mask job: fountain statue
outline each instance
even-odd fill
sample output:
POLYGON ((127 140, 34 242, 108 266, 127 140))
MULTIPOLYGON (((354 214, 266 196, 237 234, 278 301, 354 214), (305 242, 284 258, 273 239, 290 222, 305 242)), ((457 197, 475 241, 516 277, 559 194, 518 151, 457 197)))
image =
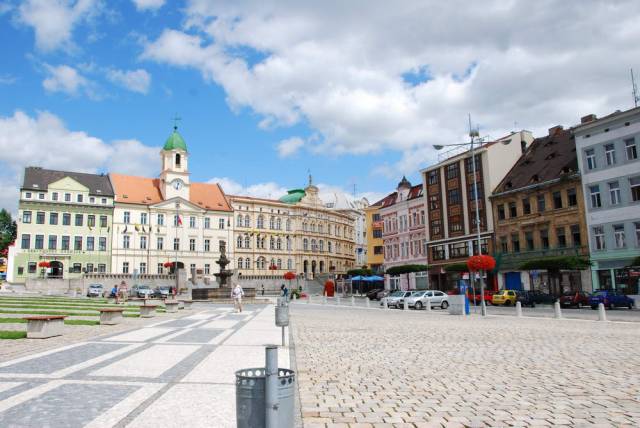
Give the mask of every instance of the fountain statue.
POLYGON ((227 270, 226 267, 230 262, 226 255, 226 244, 224 241, 220 243, 220 252, 221 254, 219 258, 215 263, 220 266, 220 272, 213 274, 217 279, 220 288, 224 288, 227 284, 227 279, 233 275, 233 273, 231 270, 227 270))

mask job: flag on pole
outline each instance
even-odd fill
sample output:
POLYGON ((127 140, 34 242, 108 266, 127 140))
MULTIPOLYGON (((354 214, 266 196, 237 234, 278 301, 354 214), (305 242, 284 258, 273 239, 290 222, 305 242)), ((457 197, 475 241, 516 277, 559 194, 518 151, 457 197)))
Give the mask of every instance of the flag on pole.
POLYGON ((180 216, 178 214, 177 219, 178 226, 182 226, 182 220, 180 216))
POLYGON ((128 228, 127 224, 124 229, 123 233, 127 233, 127 226, 128 228))
POLYGON ((135 223, 134 228, 138 233, 140 230, 140 228, 138 224, 136 224, 135 223))

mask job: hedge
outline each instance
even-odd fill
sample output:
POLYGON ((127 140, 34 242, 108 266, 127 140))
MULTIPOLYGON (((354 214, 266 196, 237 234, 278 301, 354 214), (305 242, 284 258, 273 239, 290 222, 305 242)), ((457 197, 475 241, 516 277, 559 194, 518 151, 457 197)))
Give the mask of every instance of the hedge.
POLYGON ((466 272, 470 271, 466 263, 457 263, 455 264, 446 265, 443 269, 447 272, 466 272))
POLYGON ((422 272, 428 270, 428 266, 419 264, 410 264, 412 265, 407 265, 395 266, 387 269, 385 273, 391 275, 396 275, 409 273, 416 272, 422 272))
POLYGON ((347 275, 352 277, 355 276, 371 276, 373 273, 371 269, 366 269, 363 268, 359 269, 352 269, 347 271, 347 275))

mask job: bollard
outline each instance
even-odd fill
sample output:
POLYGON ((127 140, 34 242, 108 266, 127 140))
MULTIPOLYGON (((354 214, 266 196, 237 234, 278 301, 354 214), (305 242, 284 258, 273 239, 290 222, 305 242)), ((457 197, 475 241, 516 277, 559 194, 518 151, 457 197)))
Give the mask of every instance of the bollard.
POLYGON ((383 308, 384 310, 388 310, 389 306, 388 308, 388 302, 386 296, 383 300, 383 308))
POLYGON ((341 298, 342 297, 338 296, 336 298, 336 304, 339 305, 341 304, 341 298))
POLYGON ((561 309, 559 301, 556 301, 554 304, 554 318, 559 319, 563 318, 562 317, 561 309))
POLYGON ((323 297, 323 304, 326 305, 327 303, 327 297, 325 294, 323 297))
POLYGON ((308 294, 306 301, 307 304, 309 304, 311 300, 311 296, 309 295, 308 294))
POLYGON ((265 375, 265 416, 266 428, 277 428, 278 424, 278 409, 279 405, 278 396, 278 348, 274 345, 268 345, 266 348, 265 375))
POLYGON ((403 310, 405 310, 405 311, 409 309, 408 306, 408 301, 405 299, 403 302, 403 310))
POLYGON ((370 299, 368 298, 366 298, 366 308, 370 308, 370 299))
POLYGON ((351 296, 351 306, 355 306, 355 297, 353 296, 351 296))
POLYGON ((605 307, 603 303, 599 303, 598 306, 598 320, 601 321, 607 321, 605 307))
POLYGON ((515 309, 516 307, 516 316, 518 317, 522 317, 522 306, 520 301, 517 301, 516 304, 515 309))
POLYGON ((427 312, 431 312, 432 310, 431 304, 431 300, 432 299, 428 298, 426 300, 426 310, 427 312))

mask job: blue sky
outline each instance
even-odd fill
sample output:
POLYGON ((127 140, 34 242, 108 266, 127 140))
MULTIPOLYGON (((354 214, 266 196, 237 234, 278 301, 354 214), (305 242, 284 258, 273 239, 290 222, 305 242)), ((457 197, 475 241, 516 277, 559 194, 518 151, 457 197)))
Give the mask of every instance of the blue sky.
POLYGON ((0 73, 0 205, 15 209, 21 172, 24 166, 35 164, 53 168, 158 175, 158 150, 171 131, 174 114, 180 116, 179 128, 191 152, 192 181, 219 180, 227 192, 277 197, 286 189, 305 185, 308 169, 326 193, 356 191, 372 200, 392 191, 403 174, 417 182, 420 169, 437 159, 431 145, 465 141, 467 113, 471 112, 483 135, 498 137, 518 127, 541 133, 555 124, 574 125, 586 113, 605 114, 630 107, 629 58, 638 58, 638 2, 620 3, 615 7, 595 0, 576 6, 553 1, 532 11, 525 2, 488 1, 481 7, 461 8, 453 3, 435 10, 428 2, 407 2, 390 13, 385 2, 327 2, 320 5, 299 2, 118 0, 28 0, 23 2, 0 0, 0 38, 3 42, 3 58, 0 73), (518 20, 518 29, 500 24, 518 20))

